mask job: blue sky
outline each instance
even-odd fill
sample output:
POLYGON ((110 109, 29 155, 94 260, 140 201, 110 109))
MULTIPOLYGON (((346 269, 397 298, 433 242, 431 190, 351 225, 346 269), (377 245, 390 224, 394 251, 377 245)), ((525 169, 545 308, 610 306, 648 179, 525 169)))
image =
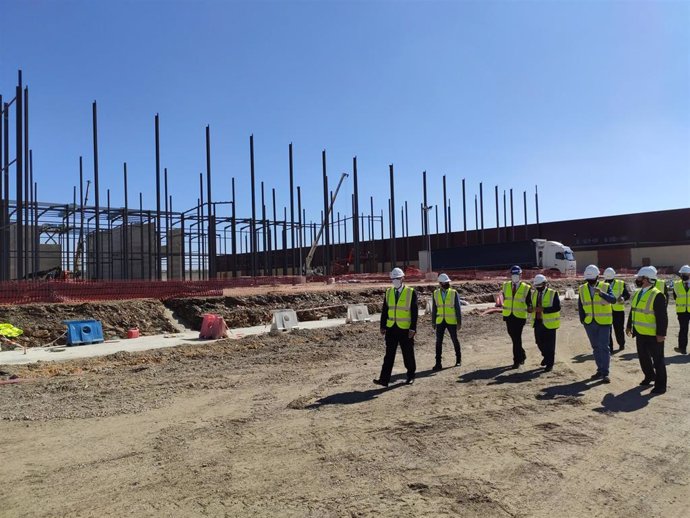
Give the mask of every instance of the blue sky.
MULTIPOLYGON (((389 163, 395 164, 398 230, 400 205, 409 201, 412 233, 420 232, 421 171, 428 171, 430 203, 442 204, 441 177, 447 175, 454 230, 462 227, 460 185, 466 177, 470 210, 481 180, 485 187, 485 226, 494 226, 493 188, 515 189, 517 222, 522 222, 522 190, 528 191, 530 221, 534 221, 534 185, 539 184, 541 221, 546 221, 686 207, 690 199, 690 2, 333 2, 81 2, 5 0, 0 8, 4 23, 0 38, 0 94, 12 95, 18 67, 30 89, 31 141, 40 200, 67 203, 78 180, 78 157, 83 154, 88 178, 92 176, 91 101, 98 101, 101 204, 109 186, 114 206, 122 205, 122 162, 128 162, 131 200, 143 190, 145 206, 155 209, 154 114, 161 114, 161 164, 168 169, 175 210, 196 205, 199 173, 205 170, 205 124, 211 127, 214 201, 229 200, 230 178, 236 176, 239 215, 249 216, 249 134, 255 134, 256 179, 276 188, 279 213, 288 203, 288 143, 295 144, 295 183, 301 186, 310 220, 322 209, 321 150, 327 149, 329 180, 332 186, 358 155, 361 205, 374 195, 377 212, 387 206, 389 163)), ((351 177, 343 188, 336 211, 350 211, 351 177)), ((468 214, 468 228, 474 228, 474 217, 468 214)))

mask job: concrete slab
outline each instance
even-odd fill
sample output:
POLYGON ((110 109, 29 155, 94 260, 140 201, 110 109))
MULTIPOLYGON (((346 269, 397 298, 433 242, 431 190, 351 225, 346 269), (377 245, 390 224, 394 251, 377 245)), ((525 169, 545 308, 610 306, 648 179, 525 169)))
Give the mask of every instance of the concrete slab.
MULTIPOLYGON (((67 347, 65 346, 28 348, 25 355, 22 349, 0 352, 0 365, 15 365, 33 363, 40 361, 63 361, 84 358, 104 356, 122 351, 133 352, 188 345, 194 343, 207 343, 215 340, 199 339, 199 331, 186 331, 174 334, 144 336, 134 339, 108 340, 99 344, 67 347)), ((228 336, 232 339, 238 339, 248 336, 269 333, 271 329, 271 324, 242 328, 229 329, 228 336)), ((346 325, 346 318, 299 322, 299 329, 313 329, 326 328, 346 325)), ((482 303, 462 307, 464 311, 494 307, 493 303, 482 303)), ((370 316, 373 323, 380 319, 380 314, 375 314, 370 316)))

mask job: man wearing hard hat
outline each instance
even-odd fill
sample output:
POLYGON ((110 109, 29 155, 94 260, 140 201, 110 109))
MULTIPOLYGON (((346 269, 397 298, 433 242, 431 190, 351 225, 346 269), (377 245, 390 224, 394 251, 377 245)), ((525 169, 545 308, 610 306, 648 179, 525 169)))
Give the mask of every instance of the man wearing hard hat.
POLYGON ((522 332, 527 319, 528 307, 531 302, 530 297, 530 288, 528 284, 521 281, 521 275, 522 271, 520 267, 516 265, 511 268, 511 280, 503 283, 502 291, 504 300, 502 314, 507 327, 507 331, 511 339, 513 347, 513 364, 512 368, 517 368, 526 361, 526 354, 522 345, 522 332))
POLYGON ((688 336, 688 331, 690 320, 690 265, 683 265, 678 272, 680 279, 675 281, 673 285, 673 292, 676 305, 676 311, 679 324, 678 346, 674 350, 683 354, 687 354, 688 336))
POLYGON ((416 369, 416 364, 414 352, 414 338, 416 331, 418 314, 417 295, 414 289, 404 285, 404 273, 401 269, 396 267, 390 273, 392 286, 387 289, 385 294, 380 323, 381 334, 385 336, 386 350, 379 378, 372 380, 375 384, 387 387, 390 380, 398 345, 399 345, 402 353, 404 365, 407 371, 407 385, 414 384, 416 369))
POLYGON ((615 279, 616 273, 612 267, 608 267, 604 272, 603 278, 610 286, 616 301, 612 306, 612 330, 609 337, 609 349, 612 354, 614 352, 613 341, 613 335, 615 332, 615 337, 619 347, 619 352, 625 349, 625 323, 624 302, 630 299, 630 294, 625 283, 622 279, 615 279))
POLYGON ((436 359, 433 371, 440 371, 442 368, 442 343, 444 338, 445 330, 447 329, 454 347, 456 360, 455 365, 460 367, 461 363, 461 350, 457 335, 457 331, 461 326, 461 308, 459 296, 456 290, 450 287, 450 279, 447 274, 441 273, 438 278, 439 288, 434 291, 432 299, 432 309, 431 313, 432 321, 432 325, 436 332, 436 359))
POLYGON ((584 272, 585 283, 580 286, 578 292, 578 309, 581 323, 583 324, 592 348, 597 370, 591 379, 601 379, 603 383, 610 383, 609 373, 610 361, 609 341, 613 319, 612 314, 612 305, 616 300, 608 283, 599 280, 600 269, 594 264, 587 266, 584 272))
POLYGON ((654 285, 656 270, 649 266, 644 266, 638 271, 635 282, 638 289, 632 298, 630 315, 627 322, 627 334, 636 337, 637 352, 641 368, 645 377, 639 385, 643 386, 655 384, 651 392, 655 394, 662 394, 666 392, 667 384, 667 378, 664 354, 664 343, 667 330, 668 320, 666 305, 663 295, 654 285))
POLYGON ((534 329, 535 341, 543 357, 541 364, 546 372, 550 372, 553 368, 555 359, 556 331, 560 326, 560 302, 558 292, 548 287, 546 276, 539 274, 534 277, 531 293, 531 305, 527 311, 532 314, 532 325, 534 329))

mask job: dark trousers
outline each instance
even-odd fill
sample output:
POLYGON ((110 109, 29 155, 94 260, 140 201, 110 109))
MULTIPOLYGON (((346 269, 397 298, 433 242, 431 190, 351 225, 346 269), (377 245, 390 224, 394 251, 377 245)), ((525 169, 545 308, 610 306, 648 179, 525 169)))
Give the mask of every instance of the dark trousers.
POLYGON ((513 360, 514 364, 518 364, 522 362, 526 359, 526 355, 522 345, 522 331, 526 321, 527 320, 518 318, 513 315, 511 315, 505 318, 508 333, 512 341, 513 347, 513 360))
POLYGON ((641 368, 646 379, 654 380, 654 388, 666 389, 667 381, 667 376, 664 355, 664 343, 658 343, 655 336, 637 335, 636 340, 637 351, 641 368))
POLYGON ((535 341, 543 357, 546 367, 552 367, 554 363, 556 340, 556 329, 547 329, 540 320, 537 320, 534 327, 534 331, 535 341))
POLYGON ((461 350, 459 341, 457 335, 457 324, 450 324, 443 322, 436 325, 436 364, 441 366, 442 352, 442 343, 444 338, 445 330, 447 329, 454 347, 456 359, 457 363, 461 360, 461 350))
POLYGON ((619 347, 622 348, 625 346, 625 311, 612 311, 613 323, 610 335, 609 342, 609 348, 612 353, 613 351, 613 336, 615 332, 616 341, 619 347))
POLYGON ((687 312, 683 313, 677 313, 679 325, 678 346, 680 350, 686 352, 688 343, 688 329, 690 321, 690 313, 687 312))
POLYGON ((414 379, 416 370, 416 363, 414 353, 414 339, 409 338, 409 330, 401 329, 396 326, 386 329, 385 340, 386 350, 379 380, 385 384, 389 383, 394 363, 398 345, 399 345, 402 353, 404 365, 407 370, 407 379, 414 379))

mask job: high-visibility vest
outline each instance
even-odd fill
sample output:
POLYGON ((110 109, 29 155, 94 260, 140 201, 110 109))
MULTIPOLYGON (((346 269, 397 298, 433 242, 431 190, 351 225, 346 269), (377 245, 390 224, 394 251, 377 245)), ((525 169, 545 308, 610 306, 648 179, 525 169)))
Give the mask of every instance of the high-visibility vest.
POLYGON ((446 292, 444 301, 441 288, 434 291, 434 297, 436 308, 436 318, 435 323, 440 324, 445 321, 448 324, 457 324, 457 317, 455 311, 456 290, 449 288, 446 292))
MULTIPOLYGON (((611 284, 612 292, 617 299, 622 296, 625 286, 625 281, 618 279, 614 279, 611 284)), ((616 302, 616 303, 612 304, 612 311, 625 311, 624 303, 620 303, 616 302)))
POLYGON ((502 315, 506 317, 512 314, 517 318, 526 319, 527 317, 527 306, 526 299, 529 288, 528 283, 520 282, 514 297, 512 291, 512 282, 509 281, 504 283, 503 288, 504 299, 502 315))
POLYGON ((690 288, 685 288, 684 281, 678 280, 674 282, 673 288, 675 293, 676 305, 676 312, 681 313, 690 312, 690 306, 689 302, 690 296, 690 288))
POLYGON ((666 289, 666 285, 665 281, 661 279, 657 279, 655 282, 654 286, 665 298, 666 289))
POLYGON ((391 287, 386 290, 386 298, 388 307, 387 320, 387 327, 389 328, 395 325, 402 329, 410 329, 411 325, 411 302, 414 289, 406 286, 404 286, 397 301, 395 298, 395 289, 391 287))
MULTIPOLYGON (((545 328, 550 329, 558 329, 560 326, 560 311, 549 313, 542 313, 541 318, 545 328)), ((541 307, 546 308, 552 307, 556 291, 550 288, 546 288, 542 293, 541 307)), ((532 306, 534 309, 537 305, 538 295, 538 290, 532 290, 532 306)), ((536 314, 533 313, 532 322, 532 326, 534 327, 536 320, 536 314)))
MULTIPOLYGON (((612 308, 610 303, 606 301, 595 291, 592 299, 587 282, 579 287, 579 297, 585 313, 584 323, 589 325, 593 321, 601 325, 611 325, 613 321, 612 314, 612 308)), ((599 280, 597 287, 604 292, 608 292, 609 284, 599 280)))
POLYGON ((631 309, 633 326, 638 335, 652 336, 656 336, 656 320, 653 308, 655 297, 661 294, 657 288, 650 288, 640 297, 641 290, 638 290, 634 295, 631 309))

